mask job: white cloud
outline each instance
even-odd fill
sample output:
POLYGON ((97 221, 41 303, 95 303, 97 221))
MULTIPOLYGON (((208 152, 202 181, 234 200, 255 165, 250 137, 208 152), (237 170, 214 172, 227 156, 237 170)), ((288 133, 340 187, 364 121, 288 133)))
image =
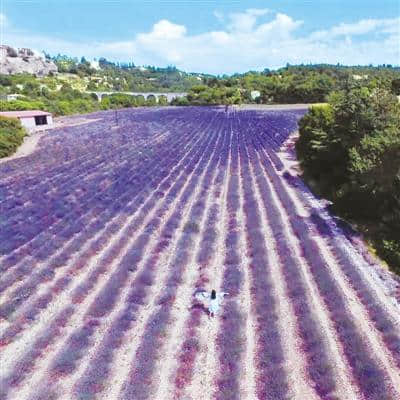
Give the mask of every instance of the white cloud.
POLYGON ((281 13, 276 14, 275 19, 268 23, 263 24, 258 27, 255 32, 256 34, 261 36, 263 35, 268 37, 273 35, 275 39, 288 39, 291 37, 291 33, 303 24, 303 21, 294 21, 291 17, 281 13))
POLYGON ((164 19, 154 24, 153 29, 150 33, 146 34, 142 34, 138 35, 138 40, 163 40, 161 41, 168 40, 173 40, 182 38, 186 33, 186 27, 182 25, 178 25, 170 22, 170 21, 164 19))
POLYGON ((283 13, 274 13, 266 9, 249 9, 241 13, 233 13, 226 15, 214 13, 223 25, 222 30, 205 32, 198 34, 190 34, 184 25, 179 25, 165 19, 159 21, 147 32, 140 33, 130 40, 115 42, 77 43, 10 29, 5 34, 5 43, 18 47, 27 47, 44 49, 52 54, 65 53, 78 56, 95 57, 105 57, 116 60, 133 60, 138 64, 147 64, 160 65, 174 64, 179 68, 190 71, 201 71, 213 73, 231 73, 282 66, 289 62, 290 64, 316 62, 351 64, 372 64, 384 63, 399 64, 400 54, 400 18, 386 19, 367 19, 351 23, 342 23, 322 31, 316 31, 304 36, 299 28, 305 23, 283 13))
POLYGON ((331 32, 333 36, 348 35, 361 35, 369 33, 375 30, 383 22, 378 20, 369 19, 367 20, 362 20, 356 23, 352 24, 347 24, 343 23, 339 25, 332 28, 331 32))
POLYGON ((364 19, 352 24, 347 23, 342 23, 328 30, 318 31, 313 33, 311 37, 315 39, 325 39, 329 38, 332 39, 337 37, 351 35, 355 35, 359 36, 368 34, 373 33, 390 33, 399 34, 400 28, 400 18, 392 18, 390 19, 364 19))
POLYGON ((229 15, 230 22, 228 26, 228 29, 233 32, 251 32, 253 29, 256 22, 259 17, 263 16, 270 11, 267 9, 249 9, 242 13, 233 13, 229 15))

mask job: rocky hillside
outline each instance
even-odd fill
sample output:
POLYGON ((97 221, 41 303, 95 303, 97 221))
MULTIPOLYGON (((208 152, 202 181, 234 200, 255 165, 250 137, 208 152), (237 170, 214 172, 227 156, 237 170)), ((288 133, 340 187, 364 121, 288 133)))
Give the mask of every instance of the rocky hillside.
POLYGON ((0 45, 0 73, 8 75, 10 74, 27 73, 33 74, 37 76, 45 76, 51 73, 57 73, 58 71, 57 66, 52 62, 34 54, 34 53, 31 49, 23 48, 17 50, 9 46, 4 45, 0 45))

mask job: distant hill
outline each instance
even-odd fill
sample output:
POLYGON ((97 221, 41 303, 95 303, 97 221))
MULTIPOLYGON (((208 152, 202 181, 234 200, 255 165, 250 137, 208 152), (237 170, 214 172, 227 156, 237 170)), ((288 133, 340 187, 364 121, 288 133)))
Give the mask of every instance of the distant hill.
POLYGON ((137 66, 132 62, 123 63, 121 62, 112 62, 104 58, 94 61, 87 61, 84 56, 80 59, 60 54, 56 56, 45 55, 48 59, 54 62, 61 74, 72 74, 82 79, 86 79, 86 90, 95 91, 147 92, 186 92, 194 86, 205 83, 204 82, 213 75, 198 73, 191 73, 178 70, 175 66, 160 67, 150 66, 137 66))

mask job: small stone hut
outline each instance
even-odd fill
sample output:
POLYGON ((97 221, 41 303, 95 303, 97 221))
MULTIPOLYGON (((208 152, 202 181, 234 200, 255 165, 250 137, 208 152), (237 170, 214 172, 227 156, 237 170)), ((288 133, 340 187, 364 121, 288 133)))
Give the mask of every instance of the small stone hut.
POLYGON ((52 125, 53 123, 52 115, 51 113, 39 110, 30 110, 28 111, 12 111, 0 112, 0 116, 19 119, 22 125, 23 126, 28 129, 34 129, 39 126, 52 125))

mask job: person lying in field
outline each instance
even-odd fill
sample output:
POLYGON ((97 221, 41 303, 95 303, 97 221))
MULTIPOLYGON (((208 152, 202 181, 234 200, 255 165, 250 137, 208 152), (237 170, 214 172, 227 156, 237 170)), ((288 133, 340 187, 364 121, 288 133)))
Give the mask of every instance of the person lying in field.
POLYGON ((204 291, 197 292, 195 295, 196 299, 202 302, 207 301, 208 301, 208 306, 209 316, 213 317, 217 314, 225 296, 229 294, 229 293, 224 292, 218 293, 213 289, 211 293, 204 291))

